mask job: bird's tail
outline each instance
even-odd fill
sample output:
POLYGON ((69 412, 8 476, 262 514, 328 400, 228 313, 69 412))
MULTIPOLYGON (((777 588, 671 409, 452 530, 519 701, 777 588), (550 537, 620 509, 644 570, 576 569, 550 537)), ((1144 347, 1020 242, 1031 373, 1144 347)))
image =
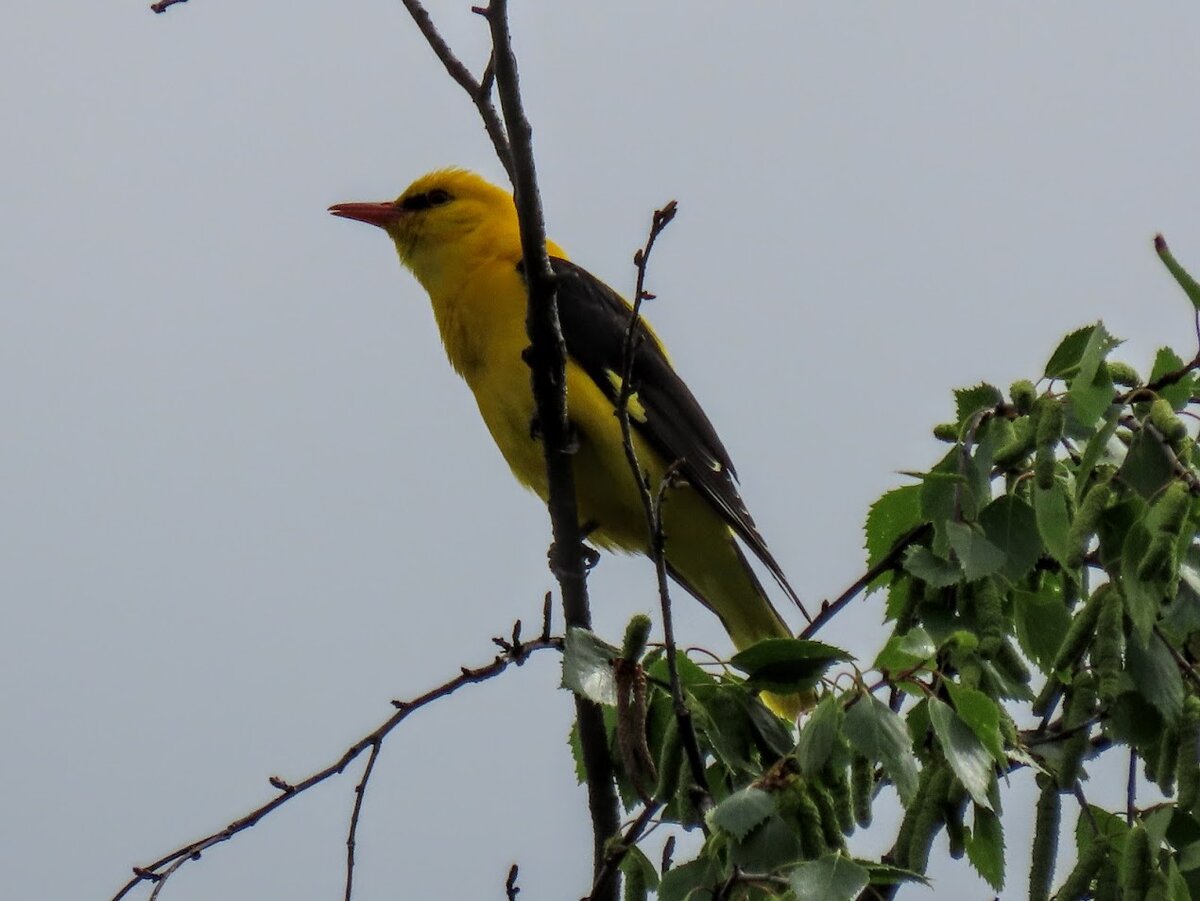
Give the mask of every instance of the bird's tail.
MULTIPOLYGON (((740 650, 766 638, 792 638, 794 634, 774 607, 728 527, 700 497, 689 491, 674 492, 663 507, 667 565, 672 577, 720 618, 735 647, 740 650)), ((811 692, 783 696, 765 692, 762 699, 777 714, 792 721, 813 703, 811 692)))

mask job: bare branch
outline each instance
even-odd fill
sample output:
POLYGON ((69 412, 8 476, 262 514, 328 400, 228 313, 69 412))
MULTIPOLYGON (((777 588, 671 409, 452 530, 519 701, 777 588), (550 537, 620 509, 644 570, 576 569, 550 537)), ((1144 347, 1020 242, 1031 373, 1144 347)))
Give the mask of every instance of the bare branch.
MULTIPOLYGON (((547 468, 548 506, 553 530, 552 567, 560 585, 567 628, 591 626, 586 583, 587 562, 578 512, 571 452, 574 443, 567 412, 565 367, 568 356, 558 316, 555 279, 546 249, 546 236, 532 148, 532 127, 525 116, 507 14, 507 0, 492 0, 485 13, 492 35, 495 84, 508 135, 512 176, 523 254, 523 269, 528 295, 526 327, 531 342, 527 357, 547 468)), ((619 831, 619 804, 601 707, 576 695, 575 700, 593 830, 593 873, 602 869, 607 841, 619 831)), ((616 899, 616 884, 604 898, 616 899)))
POLYGON ((355 788, 355 800, 349 826, 347 841, 347 859, 344 901, 351 901, 355 860, 356 834, 366 789, 375 764, 382 746, 382 740, 378 740, 371 747, 371 751, 359 782, 355 788))
POLYGON ((637 842, 662 806, 658 801, 645 804, 642 811, 621 836, 620 841, 610 844, 602 866, 596 876, 592 891, 583 901, 597 901, 604 896, 610 884, 616 886, 615 877, 620 864, 628 852, 637 842))
POLYGON ((516 883, 519 871, 518 865, 515 862, 510 869, 505 883, 506 901, 515 901, 520 890, 516 883))
POLYGON ((159 14, 166 12, 166 10, 172 6, 186 2, 188 0, 158 0, 158 2, 150 4, 150 8, 154 13, 159 14))
POLYGON ((402 0, 412 19, 452 79, 461 86, 471 99, 478 111, 500 161, 504 166, 510 178, 514 178, 512 152, 504 126, 490 97, 490 89, 492 64, 490 59, 481 81, 477 81, 466 66, 454 53, 435 27, 429 14, 419 0, 402 0))
POLYGON ((834 602, 824 601, 817 615, 812 621, 800 634, 800 638, 809 638, 831 619, 880 575, 895 568, 906 549, 925 538, 931 528, 930 524, 923 523, 901 537, 883 558, 870 568, 850 586, 834 602))
MULTIPOLYGON (((178 848, 146 866, 134 868, 134 876, 111 900, 119 901, 141 882, 156 882, 155 895, 162 885, 186 860, 199 858, 202 852, 254 826, 264 817, 284 804, 330 778, 343 772, 350 763, 368 749, 373 750, 359 787, 364 790, 369 771, 380 746, 387 735, 415 711, 452 694, 467 685, 487 681, 501 674, 512 665, 520 666, 534 653, 550 648, 562 650, 562 638, 541 636, 532 642, 519 641, 512 643, 500 638, 492 640, 503 649, 490 663, 477 669, 463 668, 458 676, 409 701, 393 701, 396 712, 374 730, 350 746, 337 761, 295 783, 289 783, 277 777, 271 777, 271 784, 281 791, 276 797, 220 829, 203 838, 178 848)), ((362 795, 361 790, 356 801, 350 844, 353 840, 353 828, 356 823, 362 795)))

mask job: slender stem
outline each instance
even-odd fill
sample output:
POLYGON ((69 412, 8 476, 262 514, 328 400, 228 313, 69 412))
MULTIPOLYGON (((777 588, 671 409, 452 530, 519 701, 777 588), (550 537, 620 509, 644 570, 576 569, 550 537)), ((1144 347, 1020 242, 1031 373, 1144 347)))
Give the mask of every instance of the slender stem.
POLYGON ((352 894, 357 830, 366 789, 382 746, 381 739, 373 744, 366 764, 359 782, 355 788, 355 799, 347 836, 347 857, 344 901, 351 901, 352 894))

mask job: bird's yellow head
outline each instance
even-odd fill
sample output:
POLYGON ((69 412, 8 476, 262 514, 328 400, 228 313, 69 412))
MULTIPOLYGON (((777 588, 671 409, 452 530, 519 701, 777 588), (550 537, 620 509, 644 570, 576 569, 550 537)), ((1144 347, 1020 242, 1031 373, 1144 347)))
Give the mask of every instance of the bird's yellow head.
POLYGON ((356 202, 335 204, 328 209, 334 215, 368 223, 384 229, 393 240, 402 261, 428 287, 449 271, 461 268, 461 261, 485 250, 489 255, 505 254, 519 260, 520 246, 516 212, 512 194, 465 169, 449 168, 432 172, 416 180, 394 201, 367 203, 356 202))

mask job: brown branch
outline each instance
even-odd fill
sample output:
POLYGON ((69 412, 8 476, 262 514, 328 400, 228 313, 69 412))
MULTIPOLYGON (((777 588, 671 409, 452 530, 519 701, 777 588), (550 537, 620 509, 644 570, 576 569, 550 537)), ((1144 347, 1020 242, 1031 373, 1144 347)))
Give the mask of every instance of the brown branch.
POLYGON ((932 528, 929 523, 922 523, 897 540, 887 554, 871 567, 850 586, 833 602, 823 601, 818 614, 800 634, 800 638, 808 639, 831 619, 880 575, 895 568, 904 552, 912 545, 924 539, 932 528))
MULTIPOLYGON (((574 442, 568 417, 565 373, 567 353, 558 315, 555 280, 546 248, 546 234, 532 148, 532 128, 524 112, 507 14, 507 0, 492 0, 485 13, 492 36, 495 85, 509 140, 512 179, 523 254, 523 269, 528 297, 526 326, 530 341, 527 358, 547 469, 548 505, 553 534, 551 564, 560 585, 567 627, 591 627, 586 582, 587 562, 577 505, 571 452, 574 442)), ((575 700, 593 830, 593 873, 602 869, 607 841, 619 831, 619 803, 601 708, 593 702, 576 695, 575 700)), ((603 898, 616 900, 615 882, 610 893, 603 898)))
POLYGON ((504 166, 511 180, 514 176, 512 151, 504 126, 491 99, 491 90, 493 63, 491 59, 486 67, 481 80, 477 81, 466 66, 454 53, 435 27, 429 14, 419 0, 402 0, 412 19, 452 79, 461 86, 471 99, 479 114, 500 161, 504 166))
POLYGON ((630 849, 634 847, 653 818, 663 805, 655 801, 646 804, 642 811, 621 836, 618 842, 610 842, 602 866, 596 875, 592 890, 582 901, 597 901, 616 885, 615 877, 622 861, 630 849))
POLYGON ((172 6, 186 2, 188 0, 158 0, 158 2, 150 4, 150 8, 154 13, 159 14, 166 12, 166 10, 172 6))
MULTIPOLYGON (((350 763, 368 749, 373 749, 368 765, 372 763, 378 748, 389 733, 414 712, 471 684, 480 683, 498 676, 512 665, 520 666, 535 652, 551 648, 561 650, 562 639, 544 634, 530 643, 519 640, 519 621, 514 627, 514 640, 492 639, 501 650, 491 663, 476 669, 463 667, 458 676, 409 701, 393 701, 396 712, 374 730, 350 746, 337 761, 294 784, 272 776, 270 782, 281 792, 276 797, 222 828, 203 838, 183 846, 142 867, 134 867, 134 877, 114 895, 112 901, 119 901, 140 883, 148 881, 157 883, 155 891, 187 860, 200 858, 202 852, 254 826, 264 817, 294 798, 332 777, 341 774, 350 763)), ((360 784, 364 789, 368 772, 364 770, 364 777, 360 784)), ((356 801, 355 818, 360 805, 356 801)))
POLYGON ((517 896, 521 890, 516 883, 519 871, 518 865, 515 862, 510 868, 505 884, 506 901, 516 901, 517 896))
POLYGON ((351 901, 355 860, 356 837, 359 820, 366 788, 382 746, 382 740, 378 740, 371 745, 371 751, 359 782, 355 788, 355 799, 349 825, 347 840, 347 857, 344 901, 351 901))

